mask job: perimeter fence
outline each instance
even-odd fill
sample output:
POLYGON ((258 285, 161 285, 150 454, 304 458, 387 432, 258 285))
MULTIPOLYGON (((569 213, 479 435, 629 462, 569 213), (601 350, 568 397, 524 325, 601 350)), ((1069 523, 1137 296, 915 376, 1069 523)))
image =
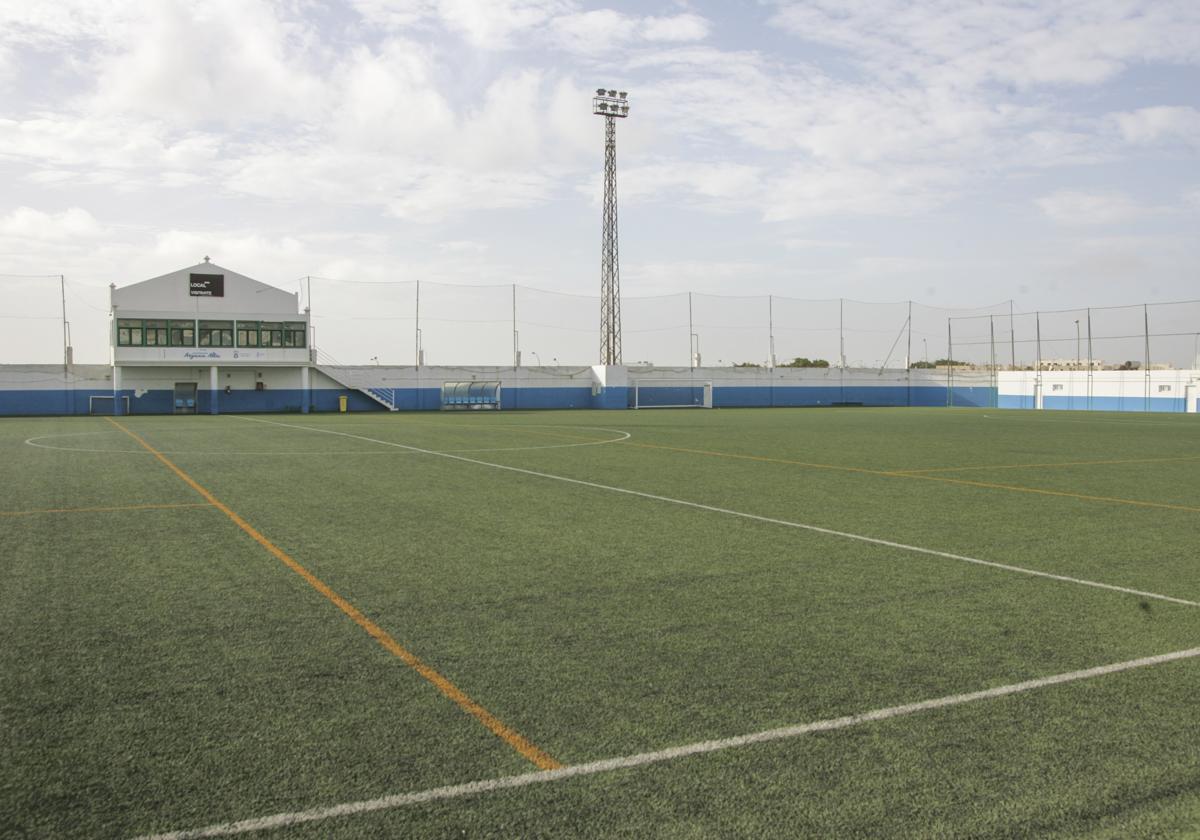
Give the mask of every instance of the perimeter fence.
POLYGON ((1162 367, 1200 368, 1200 301, 1189 301, 1001 314, 952 315, 947 321, 948 357, 959 363, 994 370, 1149 370, 1162 367))
MULTIPOLYGON (((783 365, 802 358, 834 366, 901 369, 914 362, 933 364, 948 357, 948 317, 1008 315, 1010 303, 972 309, 953 309, 912 302, 873 303, 847 299, 804 299, 777 295, 731 296, 683 292, 678 294, 622 298, 622 359, 628 365, 684 366, 783 365)), ((359 283, 314 278, 316 303, 312 315, 317 331, 314 343, 326 357, 352 363, 375 358, 397 364, 414 364, 420 351, 425 365, 512 365, 518 357, 524 365, 595 365, 599 352, 600 297, 556 292, 519 285, 467 286, 429 282, 359 283)))
MULTIPOLYGON (((934 366, 949 360, 978 370, 1083 368, 1173 366, 1177 368, 1200 367, 1200 300, 1018 313, 1011 301, 975 308, 949 308, 917 302, 866 302, 850 299, 809 299, 780 295, 732 296, 683 292, 658 296, 625 296, 622 301, 622 360, 628 365, 682 366, 785 365, 801 358, 851 368, 903 370, 907 365, 934 366)), ((599 355, 600 297, 558 292, 521 285, 460 285, 427 281, 363 282, 314 277, 298 281, 303 306, 312 306, 313 344, 324 362, 413 365, 422 351, 424 365, 508 366, 520 358, 521 365, 595 365, 599 355)), ((108 361, 108 285, 89 285, 58 276, 0 275, 6 304, 0 312, 0 361, 10 363, 62 363, 65 343, 73 345, 77 362, 108 361)))

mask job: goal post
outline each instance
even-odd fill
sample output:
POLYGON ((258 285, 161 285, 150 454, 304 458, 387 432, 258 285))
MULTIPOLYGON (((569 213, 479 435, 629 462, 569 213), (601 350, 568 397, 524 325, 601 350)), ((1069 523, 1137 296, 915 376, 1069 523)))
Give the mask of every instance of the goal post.
POLYGON ((501 406, 501 381, 482 381, 474 380, 458 382, 444 382, 441 391, 441 409, 446 410, 499 410, 501 406))
MULTIPOLYGON (((115 416, 116 397, 109 395, 88 395, 88 407, 89 415, 115 416)), ((130 403, 128 395, 121 395, 123 414, 130 415, 130 403)))
POLYGON ((698 380, 687 378, 645 378, 633 381, 634 400, 633 405, 634 409, 651 408, 713 408, 713 385, 711 380, 698 380))

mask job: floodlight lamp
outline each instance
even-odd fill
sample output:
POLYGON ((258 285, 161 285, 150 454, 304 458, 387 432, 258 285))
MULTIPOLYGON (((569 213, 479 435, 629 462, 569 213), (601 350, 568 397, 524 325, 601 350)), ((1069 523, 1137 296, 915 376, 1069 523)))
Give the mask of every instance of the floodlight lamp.
POLYGON ((618 93, 619 98, 623 100, 627 99, 627 93, 628 92, 622 91, 618 93))
POLYGON ((603 96, 606 94, 606 90, 603 88, 601 88, 596 90, 596 94, 599 96, 603 96))
POLYGON ((629 111, 629 106, 627 105, 622 105, 621 108, 623 114, 627 114, 629 111))
POLYGON ((607 111, 608 107, 606 103, 604 102, 600 102, 597 107, 601 111, 607 111))
POLYGON ((609 90, 606 94, 610 97, 616 97, 617 93, 617 91, 613 90, 609 90))

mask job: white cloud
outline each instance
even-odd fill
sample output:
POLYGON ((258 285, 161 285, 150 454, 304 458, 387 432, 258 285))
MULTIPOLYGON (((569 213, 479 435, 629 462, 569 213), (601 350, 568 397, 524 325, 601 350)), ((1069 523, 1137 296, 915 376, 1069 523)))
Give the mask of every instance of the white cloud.
POLYGON ((1192 107, 1180 106, 1156 106, 1139 109, 1134 111, 1117 113, 1112 116, 1125 140, 1130 143, 1142 145, 1163 141, 1169 142, 1175 140, 1194 145, 1200 143, 1200 110, 1192 107))
POLYGON ((664 17, 640 17, 629 15, 610 9, 598 9, 579 13, 562 15, 553 19, 550 24, 551 42, 559 48, 582 55, 595 56, 617 52, 627 52, 645 44, 689 42, 703 40, 708 36, 711 25, 707 19, 691 13, 664 17))
POLYGON ((541 26, 556 16, 572 12, 575 5, 567 0, 354 0, 354 5, 362 16, 373 23, 393 30, 405 30, 435 22, 462 38, 473 47, 491 50, 500 50, 515 47, 517 36, 541 26))
POLYGON ((428 51, 414 42, 394 39, 385 43, 377 53, 362 45, 353 51, 343 68, 338 83, 342 92, 337 98, 339 102, 333 117, 334 134, 350 146, 381 153, 391 152, 404 153, 414 150, 426 151, 438 147, 453 132, 455 118, 452 108, 436 88, 433 79, 434 68, 428 51))
POLYGON ((386 205, 390 215, 413 222, 435 222, 466 207, 476 210, 521 208, 545 202, 554 190, 554 181, 535 173, 472 173, 446 168, 431 171, 416 179, 406 188, 400 190, 386 205))
POLYGON ((98 58, 97 91, 89 106, 93 112, 103 114, 141 114, 188 124, 204 121, 243 125, 262 121, 278 115, 303 118, 321 109, 326 89, 305 61, 306 25, 278 17, 272 5, 223 0, 200 4, 172 1, 145 5, 146 17, 137 23, 116 49, 98 58))
POLYGON ((1189 0, 1166 0, 1140 6, 1118 0, 1095 0, 1085 3, 1051 2, 1033 3, 1005 0, 990 3, 928 2, 921 0, 877 0, 851 4, 836 0, 815 0, 811 2, 782 4, 773 23, 805 40, 828 44, 848 51, 885 74, 914 76, 938 85, 964 87, 993 81, 1025 87, 1037 84, 1094 84, 1107 80, 1129 66, 1152 60, 1195 64, 1200 56, 1200 7, 1189 0))
POLYGON ((87 210, 77 207, 72 207, 59 213, 49 213, 23 206, 17 208, 6 216, 0 217, 0 236, 45 241, 55 241, 85 239, 94 239, 104 234, 105 230, 87 210))
MULTIPOLYGON (((728 210, 752 205, 761 193, 763 173, 758 167, 719 161, 689 161, 675 160, 625 168, 621 173, 621 200, 631 202, 650 200, 677 200, 690 198, 709 208, 728 210)), ((597 175, 587 189, 598 203, 602 192, 602 181, 597 175)))
POLYGON ((641 37, 648 41, 682 42, 703 40, 708 37, 711 27, 709 20, 695 14, 688 13, 666 17, 647 17, 642 19, 640 29, 641 37))
POLYGON ((855 166, 832 167, 809 165, 796 165, 772 180, 764 199, 763 214, 767 222, 835 216, 904 216, 926 211, 943 203, 955 194, 962 176, 947 168, 931 165, 878 168, 855 166))
POLYGON ((1149 210, 1124 193, 1116 192, 1088 192, 1069 190, 1060 190, 1035 200, 1036 204, 1048 218, 1058 223, 1068 225, 1104 225, 1131 220, 1146 214, 1149 210))

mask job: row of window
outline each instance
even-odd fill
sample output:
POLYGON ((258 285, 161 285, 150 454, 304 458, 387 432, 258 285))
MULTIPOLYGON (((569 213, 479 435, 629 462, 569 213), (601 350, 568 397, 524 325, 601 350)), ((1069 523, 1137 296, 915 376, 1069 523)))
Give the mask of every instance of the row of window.
POLYGON ((123 347, 187 347, 302 348, 306 347, 306 325, 302 322, 232 321, 188 321, 157 319, 117 319, 117 345, 123 347))

